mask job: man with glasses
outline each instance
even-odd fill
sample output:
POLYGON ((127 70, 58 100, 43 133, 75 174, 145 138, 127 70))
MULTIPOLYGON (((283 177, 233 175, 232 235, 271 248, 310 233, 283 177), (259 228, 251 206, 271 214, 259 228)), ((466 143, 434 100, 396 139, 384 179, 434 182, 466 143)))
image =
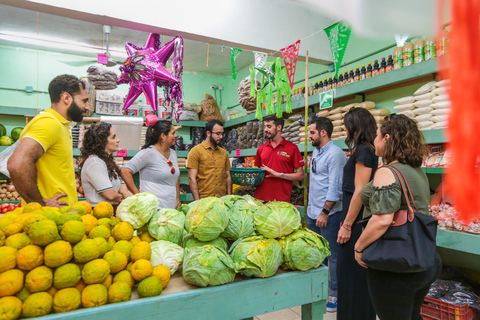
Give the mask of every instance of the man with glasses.
POLYGON ((72 75, 62 75, 55 77, 50 83, 48 89, 52 106, 28 123, 21 135, 19 144, 14 152, 8 160, 7 168, 11 176, 12 182, 25 203, 36 202, 43 206, 60 207, 68 205, 78 201, 77 196, 73 158, 72 138, 70 128, 70 121, 78 122, 83 120, 84 113, 90 110, 85 83, 72 75))
POLYGON ((265 136, 269 141, 259 147, 256 154, 255 163, 254 165, 267 171, 263 182, 257 186, 254 197, 263 201, 280 201, 289 202, 291 197, 293 181, 303 181, 304 177, 303 167, 304 163, 303 157, 300 153, 298 146, 288 141, 280 135, 283 128, 284 122, 284 118, 278 118, 274 115, 270 115, 264 118, 265 136))
POLYGON ((228 170, 231 166, 227 151, 219 146, 224 134, 223 123, 218 120, 210 120, 206 125, 206 139, 200 144, 196 146, 188 153, 187 163, 189 183, 193 196, 195 200, 212 196, 219 197, 232 193, 232 183, 230 173, 228 170))
POLYGON ((312 155, 310 170, 310 178, 307 213, 307 224, 309 229, 321 235, 329 242, 331 254, 328 258, 329 274, 329 298, 327 304, 327 312, 336 312, 337 308, 337 290, 338 292, 336 269, 338 251, 337 236, 341 221, 340 214, 342 210, 342 192, 343 170, 347 160, 346 156, 342 149, 332 143, 331 137, 333 130, 332 122, 328 118, 322 117, 318 117, 313 119, 309 125, 308 130, 308 137, 315 149, 312 155))

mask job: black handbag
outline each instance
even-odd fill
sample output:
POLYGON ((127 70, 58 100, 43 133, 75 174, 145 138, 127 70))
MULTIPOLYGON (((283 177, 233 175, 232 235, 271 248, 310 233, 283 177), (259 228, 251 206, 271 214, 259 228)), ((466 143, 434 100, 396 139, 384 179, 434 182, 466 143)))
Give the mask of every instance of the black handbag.
MULTIPOLYGON (((400 273, 406 273, 421 272, 427 270, 435 265, 437 223, 436 219, 428 215, 418 213, 416 207, 412 192, 406 179, 402 171, 394 166, 386 165, 398 178, 402 186, 403 192, 408 206, 408 210, 399 210, 394 213, 394 218, 392 224, 381 237, 364 249, 362 260, 369 268, 386 271, 400 273), (413 209, 410 203, 410 199, 413 205, 413 209)), ((369 219, 363 219, 357 223, 366 225, 369 219)))

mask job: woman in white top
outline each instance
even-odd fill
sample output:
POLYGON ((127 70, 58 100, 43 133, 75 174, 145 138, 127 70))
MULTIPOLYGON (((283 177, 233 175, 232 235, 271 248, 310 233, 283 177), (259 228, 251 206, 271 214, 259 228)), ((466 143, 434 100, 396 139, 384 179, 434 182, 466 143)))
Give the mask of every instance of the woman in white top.
POLYGON ((160 202, 159 208, 178 208, 181 204, 180 200, 179 177, 180 175, 176 153, 170 147, 175 145, 177 135, 175 129, 171 122, 164 120, 158 120, 155 124, 148 127, 146 135, 146 143, 142 148, 121 170, 122 177, 130 191, 134 194, 141 192, 152 192, 157 196, 160 202), (135 186, 132 175, 138 171, 140 174, 140 190, 135 186))
POLYGON ((121 179, 121 174, 120 169, 116 164, 112 155, 114 152, 118 151, 119 140, 111 124, 101 121, 98 125, 93 125, 86 131, 79 161, 79 165, 81 172, 81 180, 86 199, 93 207, 100 202, 108 202, 114 205, 118 204, 121 199, 125 198, 131 194, 121 179))

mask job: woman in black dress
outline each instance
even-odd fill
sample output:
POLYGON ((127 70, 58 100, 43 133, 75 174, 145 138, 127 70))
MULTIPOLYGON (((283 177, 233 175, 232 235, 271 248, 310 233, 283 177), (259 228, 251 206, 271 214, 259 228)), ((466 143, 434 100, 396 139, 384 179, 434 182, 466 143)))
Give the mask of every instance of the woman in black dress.
POLYGON ((346 144, 349 148, 351 155, 344 168, 343 185, 343 203, 342 218, 343 222, 338 234, 339 249, 337 263, 338 298, 337 307, 337 320, 376 320, 375 312, 369 295, 366 269, 356 263, 354 255, 354 246, 361 234, 363 228, 356 223, 363 217, 363 206, 360 199, 361 190, 373 177, 378 165, 378 158, 375 154, 374 143, 377 127, 375 119, 368 110, 361 108, 355 108, 347 113, 344 118, 345 128, 347 132, 346 144))

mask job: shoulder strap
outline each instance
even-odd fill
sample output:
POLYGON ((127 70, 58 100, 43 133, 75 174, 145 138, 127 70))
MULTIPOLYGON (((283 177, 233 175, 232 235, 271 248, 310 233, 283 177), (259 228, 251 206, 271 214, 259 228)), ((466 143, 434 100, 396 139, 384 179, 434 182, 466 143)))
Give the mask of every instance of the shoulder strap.
POLYGON ((414 217, 414 212, 412 207, 410 203, 410 199, 409 195, 410 195, 416 211, 418 211, 416 208, 415 203, 413 199, 413 194, 412 196, 411 191, 407 181, 401 170, 393 166, 389 165, 385 165, 384 167, 386 167, 390 169, 399 180, 402 187, 403 193, 405 197, 407 203, 408 211, 408 221, 412 221, 414 217), (406 188, 405 185, 407 185, 409 193, 408 193, 406 188))

